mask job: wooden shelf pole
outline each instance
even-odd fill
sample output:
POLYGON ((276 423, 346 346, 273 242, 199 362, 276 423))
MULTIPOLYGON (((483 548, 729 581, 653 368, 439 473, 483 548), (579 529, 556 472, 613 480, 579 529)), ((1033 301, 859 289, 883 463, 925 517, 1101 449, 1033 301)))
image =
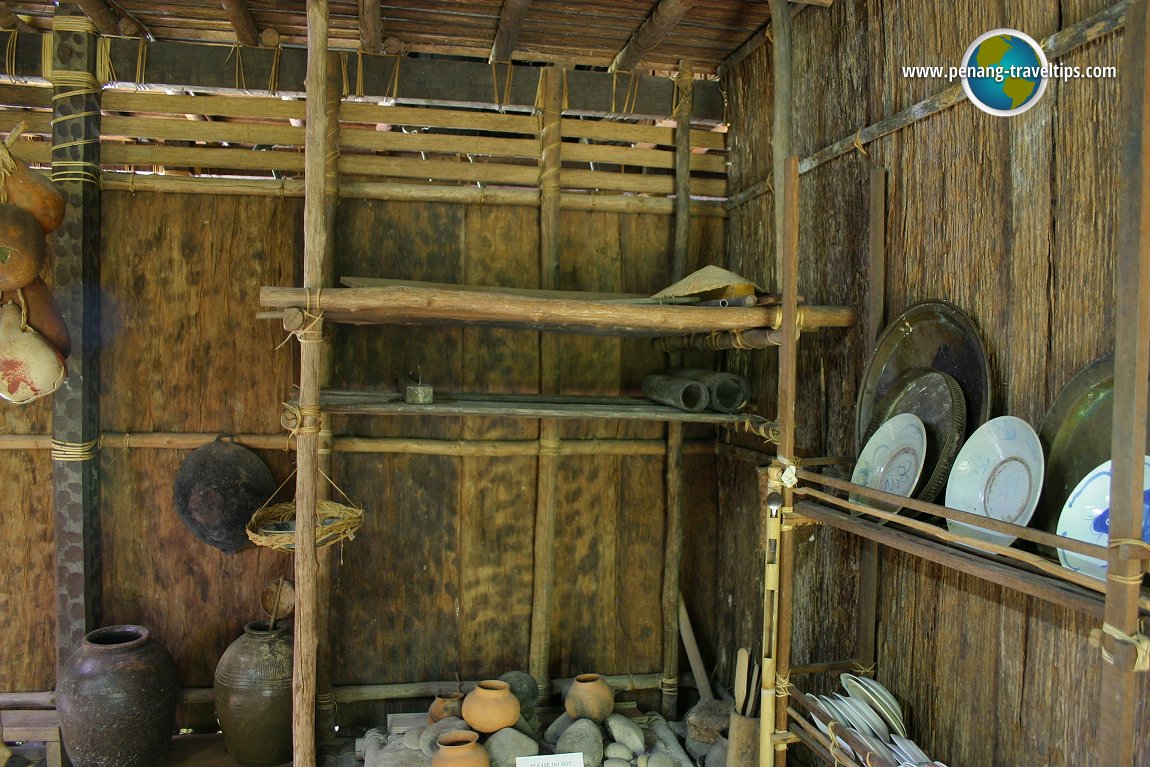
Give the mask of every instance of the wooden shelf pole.
POLYGON ((682 448, 683 444, 683 425, 679 422, 668 423, 666 469, 666 520, 664 569, 661 600, 663 619, 663 678, 660 685, 662 692, 662 715, 669 720, 677 718, 677 709, 679 678, 679 650, 680 634, 679 623, 680 573, 683 543, 683 528, 682 524, 683 504, 682 492, 683 482, 682 448))
POLYGON ((1144 0, 1129 5, 1122 76, 1123 107, 1121 165, 1124 169, 1119 225, 1119 245, 1114 268, 1117 323, 1115 348, 1114 412, 1124 416, 1114 418, 1111 452, 1113 456, 1108 568, 1104 621, 1099 637, 1104 659, 1101 682, 1101 713, 1097 742, 1104 745, 1100 763, 1109 767, 1130 767, 1135 763, 1136 745, 1141 730, 1136 719, 1138 692, 1136 672, 1145 649, 1139 646, 1139 596, 1146 560, 1130 556, 1126 550, 1138 550, 1142 540, 1144 491, 1143 486, 1150 345, 1150 196, 1150 47, 1146 41, 1150 24, 1150 4, 1144 0), (1134 546, 1115 546, 1119 541, 1133 541, 1134 546))
POLYGON ((690 246, 690 218, 691 196, 690 163, 691 157, 690 122, 693 109, 693 79, 691 63, 683 60, 675 80, 676 99, 674 108, 675 130, 675 214, 672 280, 677 282, 685 277, 690 246))
MULTIPOLYGON (((307 308, 316 318, 296 334, 300 344, 301 361, 299 407, 301 415, 296 437, 297 460, 295 573, 297 597, 295 617, 295 647, 293 673, 293 723, 294 763, 304 765, 316 764, 315 724, 316 686, 318 641, 319 564, 316 547, 316 510, 321 426, 319 400, 323 353, 322 348, 323 322, 321 309, 316 305, 307 308)), ((327 140, 329 119, 326 90, 329 62, 327 50, 328 18, 328 0, 307 0, 308 41, 306 117, 304 240, 303 285, 308 294, 318 293, 323 284, 325 254, 328 246, 330 225, 327 202, 327 140)))

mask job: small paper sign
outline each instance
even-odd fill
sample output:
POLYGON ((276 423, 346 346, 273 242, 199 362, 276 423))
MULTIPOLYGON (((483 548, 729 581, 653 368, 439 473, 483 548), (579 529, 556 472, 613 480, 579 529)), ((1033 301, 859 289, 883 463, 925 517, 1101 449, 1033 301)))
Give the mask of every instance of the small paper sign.
POLYGON ((516 767, 584 767, 584 760, 582 752, 534 756, 522 756, 516 758, 516 767))

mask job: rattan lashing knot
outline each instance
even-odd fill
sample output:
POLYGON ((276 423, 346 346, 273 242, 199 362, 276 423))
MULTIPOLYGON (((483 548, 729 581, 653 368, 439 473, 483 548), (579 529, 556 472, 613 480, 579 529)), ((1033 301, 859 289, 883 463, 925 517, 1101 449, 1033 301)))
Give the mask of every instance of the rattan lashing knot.
POLYGON ((1112 624, 1105 621, 1100 629, 1093 629, 1090 634, 1090 643, 1099 649, 1104 660, 1111 665, 1115 665, 1115 657, 1106 647, 1104 643, 1104 636, 1108 635, 1121 644, 1135 646, 1135 658, 1131 671, 1150 671, 1150 638, 1142 634, 1128 634, 1112 624))

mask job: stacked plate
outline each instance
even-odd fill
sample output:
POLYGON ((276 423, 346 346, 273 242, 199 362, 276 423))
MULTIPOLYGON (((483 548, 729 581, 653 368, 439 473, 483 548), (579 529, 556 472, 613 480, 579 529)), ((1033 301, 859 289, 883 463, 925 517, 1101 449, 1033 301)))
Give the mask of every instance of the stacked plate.
MULTIPOLYGON (((836 693, 829 696, 806 695, 807 701, 821 709, 837 725, 842 725, 872 752, 902 767, 947 767, 940 762, 934 761, 907 737, 907 731, 900 706, 892 694, 879 683, 871 679, 844 673, 839 677, 847 696, 836 693)), ((849 757, 865 764, 869 761, 866 754, 856 754, 846 740, 836 734, 838 748, 849 757)), ((822 733, 830 735, 830 727, 816 716, 811 718, 822 733)), ((836 726, 836 730, 842 732, 842 727, 836 726)))

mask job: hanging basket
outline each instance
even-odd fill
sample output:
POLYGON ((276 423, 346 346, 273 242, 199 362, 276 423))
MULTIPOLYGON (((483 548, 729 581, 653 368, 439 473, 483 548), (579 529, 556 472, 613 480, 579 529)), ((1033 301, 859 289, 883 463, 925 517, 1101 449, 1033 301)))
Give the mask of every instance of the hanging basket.
MULTIPOLYGON (((253 515, 246 526, 246 532, 249 539, 257 545, 282 551, 293 551, 295 547, 295 526, 296 510, 294 501, 270 505, 260 509, 253 515)), ((316 548, 332 545, 345 539, 352 540, 363 522, 363 509, 328 500, 321 500, 316 502, 316 548)))

